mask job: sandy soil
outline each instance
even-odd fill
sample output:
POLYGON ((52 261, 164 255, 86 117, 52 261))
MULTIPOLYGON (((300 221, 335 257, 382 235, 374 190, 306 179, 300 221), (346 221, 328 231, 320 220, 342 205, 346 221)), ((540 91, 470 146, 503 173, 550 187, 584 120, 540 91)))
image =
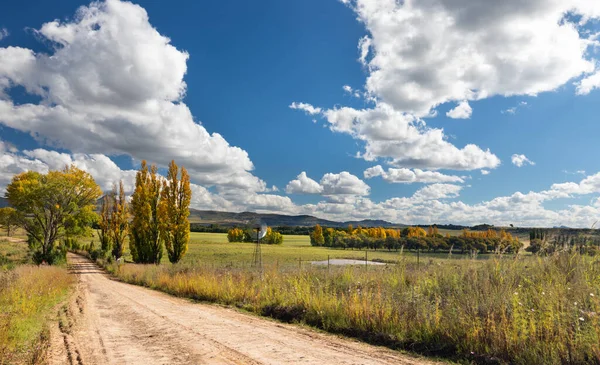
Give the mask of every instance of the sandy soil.
POLYGON ((199 304, 144 288, 111 280, 95 264, 80 256, 69 254, 70 267, 73 274, 78 276, 78 289, 70 303, 60 309, 58 325, 52 331, 49 364, 141 364, 145 365, 156 364, 429 364, 433 362, 414 358, 389 350, 291 325, 283 324, 214 305, 199 304))

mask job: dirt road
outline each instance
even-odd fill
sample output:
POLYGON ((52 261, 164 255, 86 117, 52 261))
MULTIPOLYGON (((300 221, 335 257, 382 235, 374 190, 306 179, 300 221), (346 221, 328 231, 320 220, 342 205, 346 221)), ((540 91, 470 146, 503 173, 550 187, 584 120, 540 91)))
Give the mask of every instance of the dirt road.
POLYGON ((222 307, 195 303, 144 288, 115 281, 103 274, 95 264, 80 256, 69 254, 69 262, 73 273, 78 276, 78 290, 70 304, 61 309, 59 325, 53 331, 50 358, 50 364, 141 364, 145 365, 158 364, 429 364, 429 362, 412 358, 393 351, 291 325, 282 324, 222 307))

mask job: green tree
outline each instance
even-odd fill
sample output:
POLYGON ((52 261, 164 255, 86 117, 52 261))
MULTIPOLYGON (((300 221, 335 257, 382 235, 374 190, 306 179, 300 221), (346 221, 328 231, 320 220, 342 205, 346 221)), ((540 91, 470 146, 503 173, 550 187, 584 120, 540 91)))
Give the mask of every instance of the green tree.
POLYGON ((18 220, 17 213, 15 209, 11 207, 0 208, 0 226, 7 231, 7 236, 10 236, 13 229, 17 226, 18 220))
POLYGON ((138 263, 152 263, 159 264, 162 257, 162 248, 163 244, 160 234, 160 227, 158 213, 158 209, 160 197, 161 183, 158 176, 156 166, 152 165, 149 171, 146 161, 143 160, 139 171, 137 172, 136 177, 135 189, 131 201, 131 212, 133 217, 130 228, 130 250, 133 260, 138 263))
POLYGON ((188 173, 184 167, 181 168, 181 179, 178 178, 178 168, 174 161, 170 162, 167 178, 163 183, 158 211, 159 215, 161 237, 165 244, 170 263, 178 263, 187 251, 189 242, 190 224, 188 218, 192 193, 190 187, 190 181, 188 173))
POLYGON ((110 233, 111 223, 111 210, 114 203, 114 193, 106 194, 102 199, 100 211, 100 218, 98 223, 99 229, 97 230, 97 234, 99 239, 102 251, 106 252, 110 252, 112 249, 112 238, 110 233))
POLYGON ((125 240, 129 232, 129 209, 124 190, 122 181, 120 181, 119 186, 118 195, 116 186, 114 187, 110 196, 112 197, 112 201, 109 219, 109 236, 112 243, 112 254, 117 260, 124 255, 125 240))
MULTIPOLYGON (((65 234, 77 234, 89 227, 96 217, 94 210, 96 201, 103 193, 90 174, 73 166, 68 166, 60 171, 50 171, 46 174, 30 171, 15 175, 6 189, 6 195, 11 205, 16 211, 16 219, 18 223, 27 233, 30 246, 34 252, 34 258, 37 263, 46 262, 53 263, 58 253, 55 249, 55 242, 65 234)), ((60 255, 67 252, 61 250, 60 255)))

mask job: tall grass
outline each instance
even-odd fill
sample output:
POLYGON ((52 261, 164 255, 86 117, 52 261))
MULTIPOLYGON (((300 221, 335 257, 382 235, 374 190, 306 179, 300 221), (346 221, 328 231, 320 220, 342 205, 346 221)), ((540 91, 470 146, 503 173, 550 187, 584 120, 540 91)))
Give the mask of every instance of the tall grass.
POLYGON ((58 267, 19 266, 9 271, 0 271, 0 364, 29 363, 36 363, 43 354, 48 335, 45 324, 54 307, 66 297, 73 279, 68 274, 66 269, 58 267))
POLYGON ((188 265, 150 266, 127 264, 108 268, 123 281, 158 289, 179 296, 237 306, 256 313, 292 322, 301 322, 332 332, 358 337, 370 342, 427 354, 465 360, 488 361, 495 359, 516 364, 547 363, 600 363, 600 264, 597 260, 577 255, 563 255, 544 258, 497 259, 484 261, 464 260, 432 260, 427 265, 403 262, 382 268, 366 267, 289 269, 267 268, 262 275, 253 270, 188 265))

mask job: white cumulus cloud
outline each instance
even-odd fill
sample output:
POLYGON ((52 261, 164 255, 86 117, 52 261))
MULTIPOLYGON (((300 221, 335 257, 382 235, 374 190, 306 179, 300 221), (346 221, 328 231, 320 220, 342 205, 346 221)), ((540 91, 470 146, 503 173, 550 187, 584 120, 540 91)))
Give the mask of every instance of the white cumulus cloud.
POLYGON ((515 166, 520 167, 524 166, 525 165, 535 165, 535 162, 532 161, 523 154, 513 154, 511 157, 511 161, 515 166))
POLYGON ((188 53, 177 49, 150 24, 146 11, 140 6, 117 0, 108 0, 104 2, 95 2, 78 10, 74 19, 64 22, 54 21, 43 24, 36 32, 39 37, 54 46, 52 54, 36 53, 30 49, 18 47, 0 48, 0 123, 30 134, 41 143, 70 150, 75 153, 102 154, 108 155, 127 154, 138 160, 146 159, 165 167, 172 158, 188 169, 194 182, 223 187, 241 187, 255 192, 264 191, 267 185, 250 172, 254 167, 246 151, 230 145, 220 134, 208 132, 201 124, 195 122, 191 112, 183 100, 187 87, 183 78, 187 70, 188 53), (16 104, 8 97, 11 86, 23 86, 27 92, 42 98, 39 103, 16 104))
POLYGON ((312 179, 307 176, 306 172, 303 171, 298 175, 296 179, 289 182, 286 187, 285 190, 287 194, 319 194, 323 192, 323 187, 316 181, 312 179))
POLYGON ((366 91, 399 110, 421 116, 429 115, 435 106, 451 101, 476 100, 498 95, 533 95, 553 90, 594 69, 594 60, 587 50, 598 42, 583 31, 587 21, 600 18, 600 2, 589 0, 533 0, 525 2, 518 0, 496 1, 447 0, 406 1, 385 0, 355 0, 347 2, 370 33, 359 41, 360 61, 368 67, 369 73, 366 83, 366 91))
POLYGON ((463 183, 464 179, 458 176, 447 175, 434 171, 425 171, 418 169, 410 169, 402 168, 398 169, 394 168, 389 168, 386 172, 381 165, 378 165, 373 167, 369 168, 364 171, 364 177, 368 179, 375 177, 380 176, 386 181, 392 183, 446 183, 450 182, 455 183, 463 183))
POLYGON ((303 110, 306 114, 311 115, 315 115, 321 113, 321 108, 315 107, 313 105, 305 103, 299 102, 292 102, 289 107, 292 109, 303 110))
POLYGON ((472 113, 472 109, 467 100, 464 101, 461 101, 455 108, 447 112, 446 115, 451 118, 456 119, 468 119, 471 117, 472 113))

